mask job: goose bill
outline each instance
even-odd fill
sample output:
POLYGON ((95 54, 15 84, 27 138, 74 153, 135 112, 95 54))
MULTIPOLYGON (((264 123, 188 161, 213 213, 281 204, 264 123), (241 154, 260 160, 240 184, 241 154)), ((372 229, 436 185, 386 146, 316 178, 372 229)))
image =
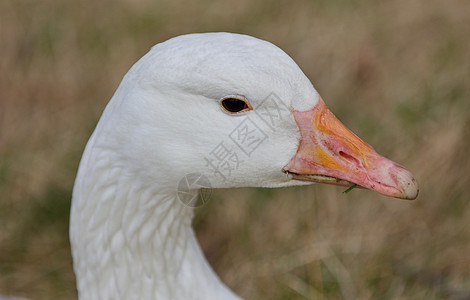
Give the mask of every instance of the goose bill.
MULTIPOLYGON (((330 184, 335 185, 349 187, 354 185, 355 183, 349 181, 334 177, 325 175, 313 174, 300 174, 292 173, 288 171, 284 171, 289 174, 293 177, 293 179, 299 180, 310 181, 320 183, 330 184)), ((356 186, 359 188, 364 188, 361 186, 356 186)))
POLYGON ((326 106, 321 97, 319 102, 313 109, 305 111, 293 111, 294 117, 299 128, 301 137, 297 152, 287 165, 283 168, 284 172, 290 175, 295 180, 309 181, 346 186, 351 186, 355 184, 361 187, 375 191, 387 196, 405 199, 415 199, 418 194, 418 185, 411 172, 402 166, 380 155, 368 144, 341 123, 326 106))

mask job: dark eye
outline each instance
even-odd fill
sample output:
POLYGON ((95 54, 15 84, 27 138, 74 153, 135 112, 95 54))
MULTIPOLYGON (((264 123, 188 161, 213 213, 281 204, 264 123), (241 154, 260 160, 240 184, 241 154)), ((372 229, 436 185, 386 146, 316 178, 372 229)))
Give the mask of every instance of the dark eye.
POLYGON ((231 114, 235 114, 251 110, 252 108, 248 101, 242 98, 231 96, 220 99, 220 104, 225 111, 231 114))

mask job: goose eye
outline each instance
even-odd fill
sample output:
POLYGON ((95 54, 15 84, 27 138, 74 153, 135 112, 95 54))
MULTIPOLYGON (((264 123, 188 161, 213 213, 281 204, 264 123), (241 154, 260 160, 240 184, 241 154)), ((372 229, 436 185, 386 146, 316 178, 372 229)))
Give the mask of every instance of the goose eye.
POLYGON ((242 98, 231 96, 230 97, 226 97, 220 100, 220 104, 223 109, 228 113, 232 114, 236 114, 251 110, 252 110, 252 108, 248 101, 242 98))

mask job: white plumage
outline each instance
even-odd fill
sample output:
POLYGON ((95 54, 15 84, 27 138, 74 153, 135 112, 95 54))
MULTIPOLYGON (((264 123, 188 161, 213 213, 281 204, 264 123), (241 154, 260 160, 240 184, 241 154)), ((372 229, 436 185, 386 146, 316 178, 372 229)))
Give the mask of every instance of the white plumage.
POLYGON ((249 36, 225 33, 207 33, 180 36, 157 45, 131 68, 107 106, 83 154, 74 188, 71 212, 70 235, 75 269, 80 299, 239 299, 236 295, 225 286, 209 266, 196 240, 191 224, 193 209, 182 204, 177 198, 177 183, 189 173, 202 173, 214 188, 249 186, 258 187, 277 187, 305 184, 305 181, 294 180, 289 171, 283 169, 296 154, 301 136, 293 111, 309 111, 322 101, 310 82, 291 58, 273 44, 249 36), (222 176, 208 161, 216 148, 222 144, 237 154, 236 166, 222 176), (262 142, 256 141, 256 148, 243 151, 237 143, 233 133, 244 121, 264 135, 262 142), (236 116, 224 113, 220 106, 219 100, 229 95, 236 95, 250 102, 253 110, 236 116), (280 117, 267 120, 259 108, 268 97, 274 97, 289 113, 280 114, 273 105, 264 107, 264 111, 280 117))

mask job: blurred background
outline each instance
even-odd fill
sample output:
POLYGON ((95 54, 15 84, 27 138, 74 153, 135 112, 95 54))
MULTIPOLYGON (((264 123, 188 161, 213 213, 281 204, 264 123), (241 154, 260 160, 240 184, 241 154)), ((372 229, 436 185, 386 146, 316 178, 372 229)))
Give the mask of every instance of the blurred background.
POLYGON ((282 48, 297 62, 338 117, 379 152, 411 169, 420 183, 420 196, 413 202, 382 197, 376 193, 357 189, 342 195, 343 188, 321 185, 275 190, 267 189, 215 190, 210 203, 198 209, 194 223, 200 241, 209 261, 223 280, 241 296, 253 299, 470 299, 470 131, 470 0, 395 0, 377 1, 301 0, 225 1, 205 0, 196 2, 129 0, 116 1, 0 0, 0 293, 39 299, 75 299, 76 291, 68 238, 68 221, 72 187, 82 151, 106 104, 129 68, 155 44, 177 35, 193 32, 225 31, 249 34, 272 42, 282 48))

